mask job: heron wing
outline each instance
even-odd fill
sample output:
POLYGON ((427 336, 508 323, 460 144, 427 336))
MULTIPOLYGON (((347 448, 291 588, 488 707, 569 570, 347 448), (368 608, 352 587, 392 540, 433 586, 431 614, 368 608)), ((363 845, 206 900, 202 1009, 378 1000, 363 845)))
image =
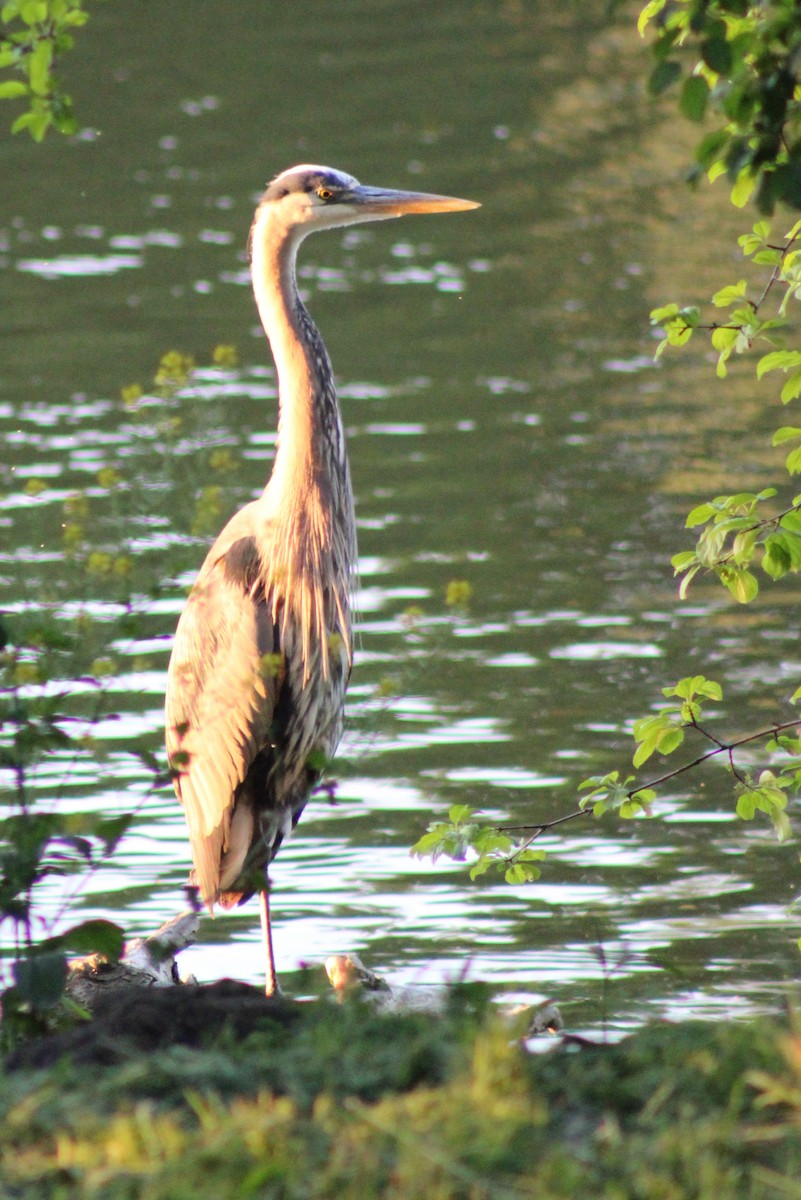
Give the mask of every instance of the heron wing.
POLYGON ((256 831, 251 810, 236 812, 236 795, 257 755, 267 747, 282 673, 277 634, 265 597, 263 565, 253 536, 221 537, 211 550, 180 619, 169 667, 166 700, 166 735, 168 756, 176 769, 175 786, 186 815, 197 882, 205 903, 214 903, 220 884, 221 862, 228 853, 246 855, 256 831))

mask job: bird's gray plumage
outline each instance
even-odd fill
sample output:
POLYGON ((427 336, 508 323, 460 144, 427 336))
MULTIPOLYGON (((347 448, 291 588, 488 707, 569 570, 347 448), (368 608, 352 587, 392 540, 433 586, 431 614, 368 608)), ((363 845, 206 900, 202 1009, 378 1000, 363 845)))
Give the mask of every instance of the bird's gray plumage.
POLYGON ((325 346, 296 289, 295 260, 299 242, 312 231, 413 212, 449 211, 476 205, 451 198, 362 187, 353 177, 326 167, 305 165, 285 171, 270 183, 257 208, 250 235, 251 267, 255 297, 275 361, 279 388, 278 444, 272 473, 262 494, 232 517, 209 551, 178 624, 168 672, 166 703, 166 745, 189 830, 195 880, 206 905, 228 907, 266 888, 266 868, 299 817, 324 764, 332 758, 342 732, 345 693, 352 663, 351 595, 357 562, 355 514, 344 435, 331 366, 325 346))

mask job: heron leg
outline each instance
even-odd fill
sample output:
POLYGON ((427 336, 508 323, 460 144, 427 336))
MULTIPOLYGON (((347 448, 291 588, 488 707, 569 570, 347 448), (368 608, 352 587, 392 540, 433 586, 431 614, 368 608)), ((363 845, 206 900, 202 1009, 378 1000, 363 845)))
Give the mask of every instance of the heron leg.
POLYGON ((277 980, 272 940, 269 903, 269 883, 266 882, 265 888, 259 894, 259 900, 262 936, 265 953, 266 973, 266 984, 265 991, 268 996, 276 994, 280 991, 277 980))

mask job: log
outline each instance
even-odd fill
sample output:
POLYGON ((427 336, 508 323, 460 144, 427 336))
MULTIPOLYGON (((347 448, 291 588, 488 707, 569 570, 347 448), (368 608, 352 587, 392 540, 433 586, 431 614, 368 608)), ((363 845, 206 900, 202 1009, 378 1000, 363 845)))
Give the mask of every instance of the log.
POLYGON ((161 988, 197 983, 193 978, 181 979, 175 955, 195 941, 199 925, 199 913, 188 911, 169 919, 153 934, 146 938, 136 938, 126 945, 123 955, 118 962, 110 962, 101 955, 92 955, 70 961, 66 989, 69 996, 90 1011, 94 1011, 99 996, 132 986, 161 988))

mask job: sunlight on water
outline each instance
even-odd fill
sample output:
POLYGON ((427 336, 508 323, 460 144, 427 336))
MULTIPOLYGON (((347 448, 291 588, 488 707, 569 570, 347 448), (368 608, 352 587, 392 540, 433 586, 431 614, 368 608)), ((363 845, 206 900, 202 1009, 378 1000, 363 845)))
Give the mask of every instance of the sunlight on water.
MULTIPOLYGON (((332 79, 348 83, 359 111, 386 115, 368 141, 281 64, 298 60, 291 6, 274 6, 269 39, 242 40, 212 0, 191 16, 245 62, 236 73, 203 56, 205 96, 189 99, 152 14, 140 12, 153 52, 164 49, 155 74, 118 38, 121 68, 104 140, 78 139, 35 161, 10 143, 0 233, 0 276, 9 287, 9 350, 0 373, 0 608, 9 621, 46 619, 78 644, 56 652, 52 679, 23 682, 17 697, 53 696, 93 750, 46 755, 29 780, 45 809, 136 815, 113 856, 90 874, 45 879, 37 897, 46 927, 100 914, 144 935, 185 907, 189 851, 182 812, 164 776, 163 691, 172 633, 199 565, 226 518, 262 490, 276 449, 276 374, 253 305, 245 242, 263 179, 299 156, 298 131, 313 129, 365 178, 476 196, 484 207, 470 219, 395 222, 308 239, 299 256, 301 290, 331 350, 350 450, 360 546, 356 654, 334 796, 316 795, 272 869, 276 948, 281 972, 348 950, 422 996, 453 978, 486 979, 529 1003, 555 997, 577 1027, 619 1031, 650 1017, 737 1016, 777 1008, 797 971, 794 850, 769 846, 771 831, 735 821, 728 778, 709 766, 694 789, 681 776, 657 799, 655 820, 574 817, 583 779, 632 770, 631 721, 660 707, 664 683, 709 666, 728 681, 711 729, 743 728, 751 715, 739 706, 757 672, 780 704, 799 674, 795 602, 789 595, 745 615, 709 589, 678 605, 670 564, 698 476, 712 470, 703 362, 653 361, 647 311, 663 299, 666 246, 674 246, 679 223, 661 215, 661 147, 635 104, 622 112, 595 53, 598 29, 541 5, 460 46, 461 80, 432 66, 453 61, 453 43, 432 23, 429 79, 421 90, 392 62, 372 71, 357 18, 339 13, 330 51, 332 79), (542 876, 527 886, 507 886, 496 872, 471 883, 467 863, 416 860, 408 849, 456 804, 505 825, 538 829, 542 876), (249 90, 254 79, 286 79, 297 120, 267 138, 249 90), (199 364, 190 385, 166 397, 152 379, 162 353, 189 352, 199 364), (561 110, 581 70, 598 91, 590 129, 561 110), (217 343, 237 343, 239 366, 210 365, 217 343), (446 602, 452 580, 473 589, 463 612, 446 602), (509 63, 522 63, 538 87, 509 86, 509 63), (105 145, 127 148, 115 167, 100 166, 105 145), (337 64, 357 56, 367 68, 346 80, 337 64)), ((257 905, 202 922, 201 943, 183 956, 182 968, 207 981, 226 974, 257 982, 262 974, 257 905)), ((416 44, 410 16, 398 5, 382 10, 381 44, 416 44)), ((686 270, 702 293, 714 291, 706 260, 695 262, 693 230, 680 226, 686 270)), ((88 29, 85 88, 108 56, 88 29)), ((262 28, 263 8, 244 0, 243 27, 262 28)), ((329 12, 313 0, 308 27, 329 12)), ((654 755, 644 779, 667 770, 654 755)), ((118 33, 126 16, 104 16, 118 33)), ((448 0, 443 19, 463 12, 448 0)))
POLYGON ((66 255, 44 259, 20 259, 15 264, 17 270, 34 274, 44 279, 52 280, 64 277, 81 277, 104 276, 115 274, 120 271, 143 267, 143 259, 137 255, 112 254, 97 256, 85 255, 66 255))

